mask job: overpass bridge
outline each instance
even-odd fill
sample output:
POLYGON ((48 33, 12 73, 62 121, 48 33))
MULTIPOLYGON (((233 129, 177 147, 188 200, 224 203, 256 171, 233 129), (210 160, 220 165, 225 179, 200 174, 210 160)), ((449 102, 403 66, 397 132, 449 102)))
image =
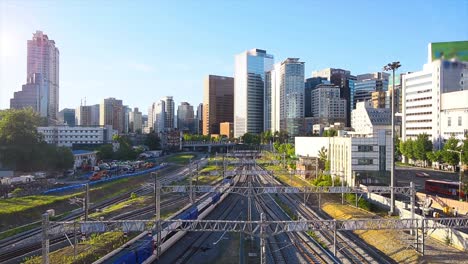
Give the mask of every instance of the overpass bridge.
POLYGON ((182 141, 181 144, 181 150, 186 149, 195 151, 198 147, 198 149, 203 148, 207 148, 210 153, 212 148, 224 148, 233 147, 237 145, 238 145, 238 143, 227 141, 182 141))

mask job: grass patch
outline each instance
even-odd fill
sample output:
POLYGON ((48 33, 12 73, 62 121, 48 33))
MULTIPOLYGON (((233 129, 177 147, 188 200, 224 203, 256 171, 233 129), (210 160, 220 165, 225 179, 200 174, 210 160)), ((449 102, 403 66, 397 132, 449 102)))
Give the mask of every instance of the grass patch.
POLYGON ((75 196, 82 194, 82 191, 81 193, 65 195, 57 196, 59 195, 37 195, 21 197, 16 198, 4 199, 0 199, 0 216, 8 214, 16 214, 35 207, 43 206, 66 200, 75 196))
POLYGON ((318 243, 321 244, 319 245, 326 249, 328 248, 327 246, 320 238, 315 232, 311 231, 307 231, 306 233, 314 240, 318 243))
MULTIPOLYGON (((78 244, 76 260, 74 260, 74 250, 72 246, 67 247, 53 252, 49 254, 50 263, 59 263, 63 264, 80 263, 92 263, 109 252, 124 244, 128 239, 124 237, 123 232, 108 232, 98 235, 94 234, 87 240, 78 244)), ((30 258, 25 259, 25 264, 39 264, 43 262, 41 256, 35 256, 30 258)))
POLYGON ((95 218, 97 218, 125 208, 130 206, 135 207, 141 206, 146 201, 146 197, 137 197, 133 199, 132 199, 119 203, 107 207, 100 212, 90 214, 90 217, 95 218))
POLYGON ((11 229, 8 230, 1 233, 0 234, 0 240, 10 237, 15 235, 32 229, 37 227, 41 225, 40 223, 33 223, 35 224, 26 225, 11 229))
POLYGON ((196 156, 193 154, 178 154, 167 158, 167 160, 165 161, 175 163, 181 165, 187 164, 191 161, 189 160, 192 159, 196 156))
POLYGON ((287 172, 279 165, 268 165, 263 167, 265 168, 265 169, 273 172, 274 177, 278 180, 285 185, 288 185, 296 187, 311 186, 313 185, 308 181, 302 179, 295 175, 291 175, 287 172))
POLYGON ((275 195, 274 198, 275 201, 289 217, 293 220, 297 220, 297 216, 294 212, 294 211, 289 208, 280 198, 275 195))

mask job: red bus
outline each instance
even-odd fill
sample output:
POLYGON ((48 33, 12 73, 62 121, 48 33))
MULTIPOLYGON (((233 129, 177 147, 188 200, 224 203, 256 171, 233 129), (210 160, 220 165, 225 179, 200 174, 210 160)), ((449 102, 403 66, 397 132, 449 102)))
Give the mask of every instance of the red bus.
POLYGON ((425 191, 433 193, 442 194, 453 197, 464 197, 464 193, 462 189, 461 196, 459 192, 460 183, 458 182, 449 181, 431 180, 426 180, 425 183, 425 191))

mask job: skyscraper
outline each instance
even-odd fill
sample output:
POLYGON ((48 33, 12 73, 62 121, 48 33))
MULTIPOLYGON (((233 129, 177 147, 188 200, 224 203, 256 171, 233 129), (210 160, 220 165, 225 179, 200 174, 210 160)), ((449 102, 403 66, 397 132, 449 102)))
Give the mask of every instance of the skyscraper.
POLYGON ((327 79, 322 77, 313 77, 305 80, 304 102, 304 113, 305 117, 312 117, 311 106, 311 91, 319 84, 324 83, 328 80, 327 79))
POLYGON ((58 114, 58 121, 63 124, 67 124, 69 126, 75 126, 75 109, 74 109, 64 108, 66 109, 62 109, 58 114))
POLYGON ((313 123, 316 124, 330 125, 336 122, 344 122, 346 118, 346 100, 340 97, 340 90, 339 86, 328 84, 318 84, 316 88, 312 90, 311 95, 311 107, 312 111, 313 123))
POLYGON ((100 117, 100 106, 101 105, 97 104, 96 105, 84 106, 79 106, 75 111, 75 124, 81 126, 99 126, 100 120, 99 115, 100 117))
POLYGON ((156 102, 154 106, 153 119, 154 124, 153 127, 155 132, 158 133, 165 130, 166 128, 166 111, 165 113, 166 105, 165 107, 166 102, 163 100, 159 100, 161 101, 156 102))
POLYGON ((41 115, 56 121, 59 107, 59 51, 55 44, 55 40, 49 40, 48 36, 41 31, 37 31, 33 35, 32 40, 28 40, 27 45, 27 79, 29 79, 36 74, 41 74, 42 80, 40 96, 40 105, 46 105, 48 109, 40 109, 41 115))
POLYGON ((272 70, 266 73, 265 98, 265 122, 264 129, 274 131, 287 131, 290 136, 298 136, 302 130, 304 119, 304 62, 300 62, 298 58, 289 58, 284 61, 274 65, 272 70))
POLYGON ((113 129, 118 131, 118 133, 124 133, 124 110, 122 100, 118 100, 114 98, 108 98, 103 100, 100 106, 100 125, 103 126, 107 125, 111 125, 113 129))
POLYGON ((352 101, 353 109, 356 109, 356 102, 363 102, 368 101, 372 99, 372 92, 384 92, 388 90, 388 82, 390 74, 382 72, 376 72, 372 73, 357 75, 357 80, 355 83, 354 97, 354 101, 352 101))
POLYGON ((233 112, 234 110, 234 78, 230 77, 211 75, 205 77, 204 84, 203 125, 203 135, 220 134, 220 123, 225 122, 233 122, 234 116, 233 112))
POLYGON ((163 99, 165 103, 164 105, 165 117, 165 128, 168 129, 173 129, 175 126, 175 121, 174 123, 175 117, 175 104, 172 96, 167 96, 163 98, 163 99))
POLYGON ((352 103, 350 103, 354 101, 353 95, 354 97, 354 84, 356 80, 356 77, 351 75, 350 71, 341 69, 328 68, 318 71, 312 73, 312 77, 322 77, 327 79, 331 84, 336 85, 340 88, 340 94, 341 98, 345 99, 347 107, 346 112, 346 118, 345 122, 347 126, 350 126, 351 119, 350 114, 352 110, 352 103))
POLYGON ((47 104, 41 105, 41 88, 43 87, 43 83, 42 79, 41 74, 37 73, 29 77, 27 83, 22 86, 22 90, 14 93, 14 97, 10 101, 10 108, 15 109, 19 109, 31 107, 34 111, 38 112, 41 116, 46 117, 47 115, 47 104))
POLYGON ((191 134, 193 134, 195 129, 194 128, 195 122, 193 106, 186 102, 181 102, 177 110, 177 127, 180 131, 187 132, 191 134))
POLYGON ((197 128, 197 134, 202 134, 203 132, 203 103, 200 103, 197 108, 196 116, 197 122, 196 124, 197 128))
POLYGON ((136 106, 133 111, 129 112, 129 132, 137 133, 141 133, 142 131, 142 114, 136 106))
POLYGON ((264 128, 264 106, 265 72, 271 71, 274 61, 273 55, 267 54, 265 50, 255 49, 243 52, 235 56, 234 93, 234 136, 239 137, 247 133, 261 133, 264 128))

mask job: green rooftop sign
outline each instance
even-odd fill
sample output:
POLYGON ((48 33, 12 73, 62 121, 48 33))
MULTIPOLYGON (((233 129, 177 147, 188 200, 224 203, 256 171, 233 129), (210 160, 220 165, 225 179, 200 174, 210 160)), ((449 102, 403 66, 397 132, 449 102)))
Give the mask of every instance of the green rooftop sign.
POLYGON ((453 42, 441 42, 431 43, 430 50, 431 61, 443 58, 449 60, 456 57, 460 61, 468 61, 468 41, 455 41, 453 42))

